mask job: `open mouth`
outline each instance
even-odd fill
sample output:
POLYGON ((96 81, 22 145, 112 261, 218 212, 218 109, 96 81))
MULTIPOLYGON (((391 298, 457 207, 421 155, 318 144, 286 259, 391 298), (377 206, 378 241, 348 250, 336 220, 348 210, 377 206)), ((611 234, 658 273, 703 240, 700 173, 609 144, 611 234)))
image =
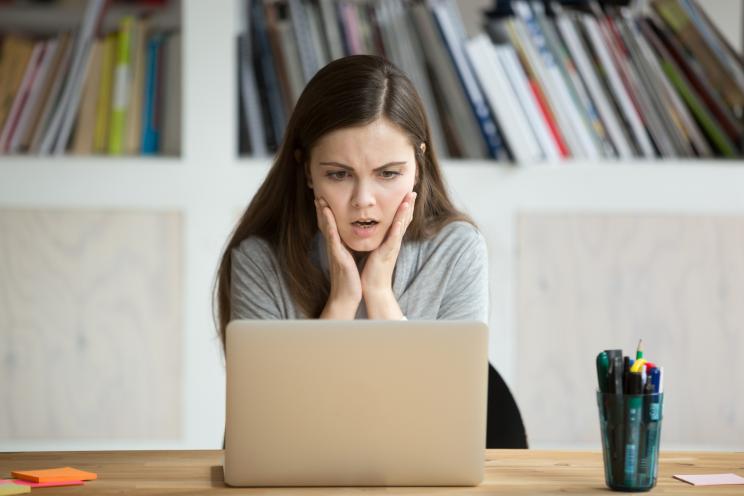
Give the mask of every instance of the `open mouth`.
POLYGON ((365 229, 369 229, 373 227, 377 224, 378 224, 378 221, 373 220, 369 220, 367 221, 358 221, 352 222, 352 225, 365 229))

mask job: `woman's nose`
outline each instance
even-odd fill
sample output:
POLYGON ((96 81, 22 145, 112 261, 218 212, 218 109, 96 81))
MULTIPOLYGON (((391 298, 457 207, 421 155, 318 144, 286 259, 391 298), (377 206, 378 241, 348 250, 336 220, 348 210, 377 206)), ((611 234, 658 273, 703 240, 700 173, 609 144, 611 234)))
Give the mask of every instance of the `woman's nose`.
POLYGON ((352 200, 352 206, 355 208, 363 208, 373 206, 375 205, 375 198, 373 193, 370 187, 360 182, 354 189, 352 200))

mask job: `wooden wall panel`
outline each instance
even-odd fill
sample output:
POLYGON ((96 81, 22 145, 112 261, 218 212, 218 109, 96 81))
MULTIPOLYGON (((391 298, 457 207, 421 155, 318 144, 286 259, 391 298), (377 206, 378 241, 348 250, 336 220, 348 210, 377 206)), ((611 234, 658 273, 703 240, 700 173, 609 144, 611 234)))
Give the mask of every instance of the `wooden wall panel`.
POLYGON ((517 224, 516 298, 518 367, 516 393, 533 443, 599 443, 599 428, 594 396, 596 381, 594 362, 598 350, 622 347, 626 353, 634 351, 639 337, 644 339, 647 356, 665 367, 665 416, 662 439, 671 444, 744 448, 744 370, 741 366, 744 345, 744 216, 599 214, 521 212, 517 224))
POLYGON ((182 219, 179 213, 167 212, 67 210, 0 210, 0 386, 0 439, 177 439, 181 434, 182 342, 182 219))

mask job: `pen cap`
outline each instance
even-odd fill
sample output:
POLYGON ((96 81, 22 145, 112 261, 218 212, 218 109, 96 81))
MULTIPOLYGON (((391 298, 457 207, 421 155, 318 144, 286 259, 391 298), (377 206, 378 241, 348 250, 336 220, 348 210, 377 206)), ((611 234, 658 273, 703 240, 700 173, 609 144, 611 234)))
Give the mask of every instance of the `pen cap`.
POLYGON ((598 389, 603 392, 607 392, 608 384, 609 362, 609 358, 606 352, 602 351, 597 355, 596 362, 598 385, 598 389))

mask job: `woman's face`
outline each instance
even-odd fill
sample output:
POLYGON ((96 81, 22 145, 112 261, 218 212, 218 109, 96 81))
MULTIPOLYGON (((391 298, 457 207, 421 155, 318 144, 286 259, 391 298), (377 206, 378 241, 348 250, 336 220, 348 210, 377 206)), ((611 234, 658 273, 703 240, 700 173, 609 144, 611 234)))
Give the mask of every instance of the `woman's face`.
POLYGON ((384 240, 396 213, 406 194, 412 191, 416 180, 416 165, 413 147, 404 133, 386 119, 379 119, 367 125, 340 129, 330 132, 317 141, 310 154, 309 185, 314 191, 314 197, 325 199, 334 215, 341 239, 348 248, 356 252, 368 252, 377 248, 384 240))

